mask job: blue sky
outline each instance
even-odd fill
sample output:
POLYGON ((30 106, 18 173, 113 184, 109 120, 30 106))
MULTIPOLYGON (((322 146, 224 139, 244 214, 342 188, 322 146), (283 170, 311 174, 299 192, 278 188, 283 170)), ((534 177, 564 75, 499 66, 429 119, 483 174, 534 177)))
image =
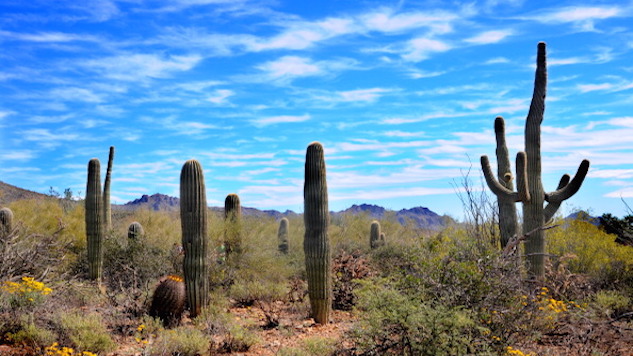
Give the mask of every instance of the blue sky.
POLYGON ((205 169, 209 205, 222 205, 227 193, 239 193, 243 206, 301 212, 305 150, 310 141, 319 141, 325 146, 331 210, 340 210, 356 203, 372 203, 396 210, 422 205, 438 213, 463 216, 456 190, 467 170, 480 188, 479 156, 486 154, 494 160, 494 117, 505 117, 511 156, 523 148, 523 128, 532 92, 537 42, 547 41, 549 72, 548 98, 543 126, 544 187, 553 191, 562 173, 574 173, 583 158, 591 160, 591 170, 581 190, 564 204, 564 212, 578 207, 600 214, 610 212, 620 216, 626 212, 621 198, 633 203, 633 2, 629 1, 463 1, 344 1, 156 0, 33 1, 5 0, 0 6, 0 180, 43 193, 51 187, 84 193, 88 159, 98 157, 105 172, 109 145, 117 147, 112 186, 112 202, 123 203, 156 192, 178 196, 179 172, 186 159, 197 158, 205 169))

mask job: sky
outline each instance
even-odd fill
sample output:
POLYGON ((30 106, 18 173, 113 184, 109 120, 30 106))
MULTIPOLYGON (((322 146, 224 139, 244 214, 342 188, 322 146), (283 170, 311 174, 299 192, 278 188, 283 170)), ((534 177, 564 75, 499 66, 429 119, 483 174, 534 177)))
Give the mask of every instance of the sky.
POLYGON ((626 214, 625 201, 633 206, 633 1, 374 1, 160 0, 5 0, 0 3, 0 181, 43 193, 70 188, 80 198, 85 192, 88 160, 99 157, 104 175, 110 145, 116 148, 112 180, 112 202, 121 204, 156 192, 178 197, 180 169, 187 159, 197 159, 204 166, 208 204, 221 207, 227 194, 238 193, 243 206, 266 209, 303 211, 303 181, 306 146, 317 140, 325 147, 330 210, 338 211, 359 203, 375 204, 395 210, 420 206, 460 219, 464 215, 459 196, 465 176, 476 191, 483 190, 479 158, 486 154, 495 166, 494 118, 504 116, 511 158, 524 147, 523 132, 533 88, 537 42, 547 42, 549 83, 542 131, 543 183, 546 191, 553 191, 563 173, 574 174, 582 159, 591 160, 591 169, 580 191, 563 204, 563 213, 579 209, 622 216, 626 214))

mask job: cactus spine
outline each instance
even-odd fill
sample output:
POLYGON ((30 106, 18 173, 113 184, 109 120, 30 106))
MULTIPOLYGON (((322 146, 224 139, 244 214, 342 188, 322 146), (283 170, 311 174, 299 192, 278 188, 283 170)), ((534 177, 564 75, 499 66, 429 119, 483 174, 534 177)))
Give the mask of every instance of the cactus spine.
POLYGON ((98 159, 94 158, 89 161, 85 205, 85 220, 87 240, 87 247, 89 270, 89 278, 100 282, 102 276, 103 256, 104 225, 103 222, 103 202, 101 194, 100 171, 100 163, 98 159))
MULTIPOLYGON (((497 145, 496 149, 497 163, 497 175, 499 183, 510 191, 514 191, 513 177, 511 170, 510 160, 505 138, 505 123, 503 117, 496 117, 494 125, 495 133, 497 145)), ((502 250, 512 238, 519 233, 518 226, 518 221, 515 201, 510 197, 506 195, 497 195, 498 213, 499 218, 500 240, 502 250)))
POLYGON ((144 230, 141 224, 140 223, 135 221, 130 224, 128 228, 128 238, 132 240, 139 240, 144 234, 144 230))
POLYGON ((382 245, 380 240, 381 234, 381 230, 380 223, 377 221, 372 221, 370 231, 370 249, 374 249, 378 247, 382 245))
POLYGON ((111 146, 109 150, 109 155, 107 168, 106 175, 104 183, 103 198, 103 215, 104 227, 106 231, 112 230, 111 212, 110 195, 111 177, 114 155, 114 146, 111 146))
POLYGON ((225 250, 227 255, 234 253, 240 254, 241 250, 241 207, 239 195, 231 193, 225 199, 225 242, 225 250))
POLYGON ((3 238, 7 236, 12 232, 13 226, 13 213, 9 208, 5 207, 1 209, 0 210, 0 238, 3 238))
POLYGON ((200 314, 202 308, 207 304, 209 288, 207 258, 207 212, 206 193, 203 170, 199 162, 195 160, 189 160, 183 166, 180 179, 180 207, 182 234, 182 245, 185 253, 183 267, 187 299, 191 316, 195 317, 200 314))
POLYGON ((287 254, 288 252, 289 247, 288 244, 288 227, 289 223, 288 219, 284 217, 280 221, 278 232, 278 249, 280 253, 287 254))
POLYGON ((589 160, 582 161, 573 180, 567 174, 561 178, 557 190, 545 194, 542 184, 541 171, 541 139, 540 130, 544 112, 547 80, 546 57, 546 45, 542 41, 538 45, 537 58, 537 65, 533 95, 525 126, 525 152, 517 153, 517 192, 512 191, 501 184, 493 175, 487 156, 481 156, 481 164, 487 184, 496 196, 516 202, 522 202, 523 210, 523 233, 528 234, 525 246, 525 253, 528 266, 528 273, 533 277, 543 277, 545 270, 545 240, 543 227, 553 216, 563 201, 574 195, 580 188, 589 169, 589 160), (544 206, 545 201, 548 205, 544 206))
POLYGON ((157 317, 161 319, 165 327, 173 327, 178 325, 185 309, 186 296, 185 285, 181 277, 171 275, 161 279, 153 294, 149 314, 153 317, 157 317))
POLYGON ((317 142, 312 142, 307 149, 305 167, 304 198, 304 219, 305 225, 304 248, 307 279, 312 316, 317 324, 328 324, 332 298, 331 265, 331 258, 328 231, 329 221, 328 198, 326 176, 326 170, 323 146, 317 142))

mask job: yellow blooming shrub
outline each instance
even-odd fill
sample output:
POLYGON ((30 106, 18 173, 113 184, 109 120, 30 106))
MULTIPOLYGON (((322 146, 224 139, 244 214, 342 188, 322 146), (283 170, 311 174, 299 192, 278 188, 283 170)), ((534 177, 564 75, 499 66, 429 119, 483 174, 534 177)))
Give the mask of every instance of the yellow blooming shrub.
POLYGON ((45 348, 46 356, 97 356, 96 354, 88 351, 81 351, 83 352, 76 351, 72 348, 68 347, 60 347, 58 343, 56 342, 51 345, 45 348))
POLYGON ((633 248, 619 244, 614 241, 615 236, 606 233, 599 228, 587 222, 579 220, 573 220, 547 232, 548 253, 565 258, 559 259, 554 258, 553 263, 559 261, 567 266, 571 272, 589 275, 596 282, 607 286, 618 281, 633 281, 633 259, 631 259, 633 248))
POLYGON ((35 280, 34 278, 24 276, 20 282, 7 281, 3 282, 1 289, 10 295, 10 302, 13 307, 33 306, 42 302, 44 296, 49 295, 52 291, 52 289, 48 287, 43 283, 35 280))

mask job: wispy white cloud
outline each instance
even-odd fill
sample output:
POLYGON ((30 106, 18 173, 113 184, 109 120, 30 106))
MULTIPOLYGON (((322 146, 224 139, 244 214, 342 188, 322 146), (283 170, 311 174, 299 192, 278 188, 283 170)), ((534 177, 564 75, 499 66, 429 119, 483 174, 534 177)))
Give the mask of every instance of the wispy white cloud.
POLYGON ((35 151, 31 150, 25 150, 0 150, 0 160, 7 161, 27 161, 32 159, 37 156, 35 151))
POLYGON ((50 98, 54 98, 55 100, 68 101, 77 101, 91 103, 100 103, 104 101, 104 99, 93 91, 89 89, 77 87, 61 87, 51 90, 49 96, 50 98))
POLYGON ((228 103, 227 99, 235 94, 235 92, 231 90, 225 89, 219 89, 214 92, 212 96, 208 97, 207 100, 217 105, 226 104, 228 103))
POLYGON ((380 98, 383 94, 392 91, 384 88, 371 88, 369 89, 362 89, 338 92, 338 94, 341 98, 342 101, 351 102, 356 101, 373 102, 380 98))
POLYGON ((344 70, 355 69, 358 63, 352 59, 343 59, 314 61, 310 58, 297 56, 284 56, 280 58, 259 65, 255 67, 263 73, 261 77, 256 77, 257 81, 272 82, 283 85, 288 84, 297 78, 319 76, 332 75, 344 70))
POLYGON ((135 53, 131 54, 124 54, 96 59, 87 60, 81 64, 84 67, 98 72, 105 77, 117 80, 132 81, 142 80, 150 78, 165 78, 177 72, 187 71, 193 68, 196 64, 202 60, 202 56, 198 55, 174 56, 161 56, 153 54, 144 54, 135 53))
POLYGON ((86 42, 100 42, 104 40, 93 35, 78 34, 58 32, 25 33, 6 31, 0 31, 0 37, 7 39, 30 42, 54 43, 55 42, 73 42, 77 41, 86 42))
POLYGON ((424 60, 430 57, 431 54, 435 53, 444 52, 449 50, 453 47, 445 42, 439 40, 423 37, 419 37, 408 41, 403 50, 402 51, 402 58, 408 61, 417 62, 424 60))
POLYGON ((444 34, 453 31, 452 23, 460 18, 463 14, 456 12, 438 10, 402 12, 398 13, 393 9, 385 7, 359 16, 359 21, 367 30, 381 32, 389 33, 406 31, 414 29, 425 28, 429 29, 431 33, 438 34, 444 34))
POLYGON ((616 6, 584 6, 580 5, 546 9, 542 9, 533 15, 523 16, 517 16, 516 18, 535 21, 548 24, 562 24, 569 23, 573 24, 576 29, 582 31, 594 31, 596 21, 609 19, 622 16, 627 12, 624 8, 616 6))
POLYGON ((479 45, 497 43, 514 34, 514 31, 510 29, 504 30, 495 30, 487 31, 466 39, 463 41, 471 44, 475 44, 479 45))
POLYGON ((306 121, 311 119, 311 115, 305 114, 300 116, 292 115, 287 115, 268 117, 256 119, 249 121, 254 125, 260 127, 284 123, 297 123, 306 121))

